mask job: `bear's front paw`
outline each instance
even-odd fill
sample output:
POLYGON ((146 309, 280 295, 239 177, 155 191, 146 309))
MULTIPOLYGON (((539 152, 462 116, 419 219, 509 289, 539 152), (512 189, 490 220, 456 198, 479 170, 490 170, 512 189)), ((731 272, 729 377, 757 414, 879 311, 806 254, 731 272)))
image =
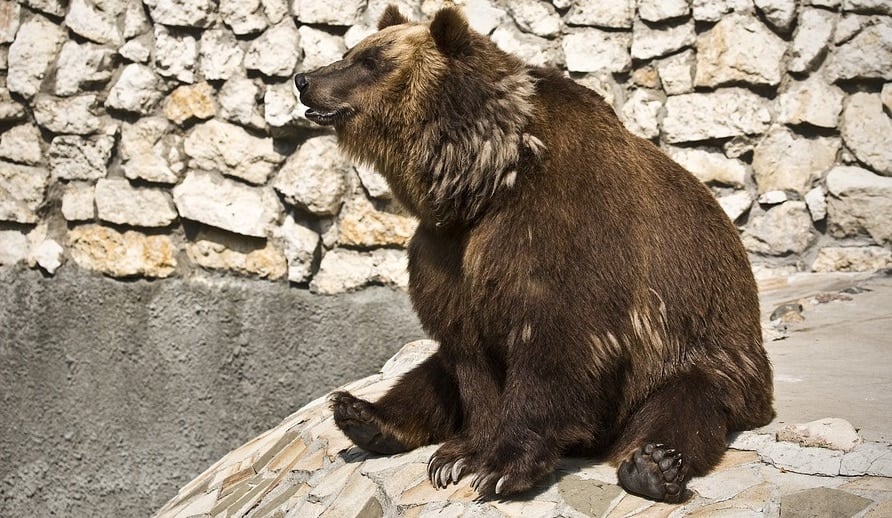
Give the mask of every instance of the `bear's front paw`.
POLYGON ((684 501, 689 496, 685 488, 685 476, 687 469, 681 452, 669 448, 662 444, 651 444, 644 446, 633 454, 631 459, 624 461, 618 469, 618 476, 620 483, 625 490, 634 494, 655 500, 673 503, 684 501))
POLYGON ((438 488, 445 488, 454 483, 458 483, 465 474, 475 472, 476 463, 475 449, 466 439, 455 438, 445 442, 431 457, 428 464, 428 475, 432 485, 438 488))
POLYGON ((555 468, 560 452, 550 447, 541 441, 518 441, 517 444, 525 444, 524 448, 514 445, 503 445, 494 449, 487 457, 478 470, 476 477, 472 480, 471 485, 481 496, 485 497, 494 495, 503 496, 518 493, 531 489, 542 479, 551 473, 555 468))
POLYGON ((388 455, 403 452, 408 450, 404 443, 384 430, 384 425, 372 403, 355 397, 347 392, 334 392, 330 398, 330 405, 333 411, 335 422, 344 434, 358 446, 370 452, 388 455))

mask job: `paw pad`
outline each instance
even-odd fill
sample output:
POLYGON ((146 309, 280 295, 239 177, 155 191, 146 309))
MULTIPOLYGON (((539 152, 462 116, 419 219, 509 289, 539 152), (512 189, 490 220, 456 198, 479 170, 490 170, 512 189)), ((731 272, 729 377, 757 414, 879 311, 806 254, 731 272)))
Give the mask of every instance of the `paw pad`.
POLYGON ((686 497, 685 484, 686 467, 682 453, 662 444, 649 443, 634 453, 630 459, 623 462, 619 467, 618 474, 620 482, 624 489, 631 493, 658 501, 675 502, 683 501, 686 497))

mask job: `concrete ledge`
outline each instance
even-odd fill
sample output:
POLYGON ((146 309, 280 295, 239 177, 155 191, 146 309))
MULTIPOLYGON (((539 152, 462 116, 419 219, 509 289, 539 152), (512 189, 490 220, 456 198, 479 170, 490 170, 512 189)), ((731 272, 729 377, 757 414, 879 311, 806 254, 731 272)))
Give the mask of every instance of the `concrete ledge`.
POLYGON ((32 270, 0 270, 0 516, 145 516, 162 505, 183 485, 218 458, 330 388, 376 371, 403 343, 423 336, 404 292, 378 287, 338 296, 320 296, 279 283, 219 277, 121 282, 72 268, 60 270, 53 279, 32 270))

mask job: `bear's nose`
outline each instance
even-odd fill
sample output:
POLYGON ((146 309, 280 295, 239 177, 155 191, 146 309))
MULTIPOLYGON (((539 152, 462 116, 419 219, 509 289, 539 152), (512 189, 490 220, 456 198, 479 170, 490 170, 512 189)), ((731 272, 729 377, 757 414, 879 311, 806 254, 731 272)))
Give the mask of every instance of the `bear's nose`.
POLYGON ((297 74, 294 78, 294 82, 296 87, 299 92, 303 92, 309 85, 309 81, 305 74, 297 74))

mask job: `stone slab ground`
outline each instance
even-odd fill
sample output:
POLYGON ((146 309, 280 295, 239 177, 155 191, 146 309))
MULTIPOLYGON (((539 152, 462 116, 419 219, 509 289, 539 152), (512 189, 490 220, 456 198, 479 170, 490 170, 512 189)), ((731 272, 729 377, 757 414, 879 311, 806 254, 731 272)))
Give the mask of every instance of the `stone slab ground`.
MULTIPOLYGON (((729 437, 730 448, 720 466, 709 475, 692 481, 693 498, 681 505, 654 503, 625 493, 617 484, 614 468, 591 459, 565 459, 557 472, 529 493, 513 501, 478 500, 466 480, 445 490, 435 490, 426 479, 426 462, 436 445, 391 457, 370 456, 355 447, 337 429, 323 397, 310 403, 275 427, 232 452, 180 490, 179 494, 156 513, 157 518, 196 516, 361 517, 391 516, 484 517, 509 516, 676 517, 685 516, 782 517, 851 516, 875 518, 892 516, 892 373, 892 278, 888 275, 810 275, 763 279, 761 287, 768 350, 775 368, 777 419, 765 428, 729 437)), ((409 343, 375 375, 343 387, 372 400, 385 392, 397 377, 432 352, 437 344, 424 341, 409 343)))

